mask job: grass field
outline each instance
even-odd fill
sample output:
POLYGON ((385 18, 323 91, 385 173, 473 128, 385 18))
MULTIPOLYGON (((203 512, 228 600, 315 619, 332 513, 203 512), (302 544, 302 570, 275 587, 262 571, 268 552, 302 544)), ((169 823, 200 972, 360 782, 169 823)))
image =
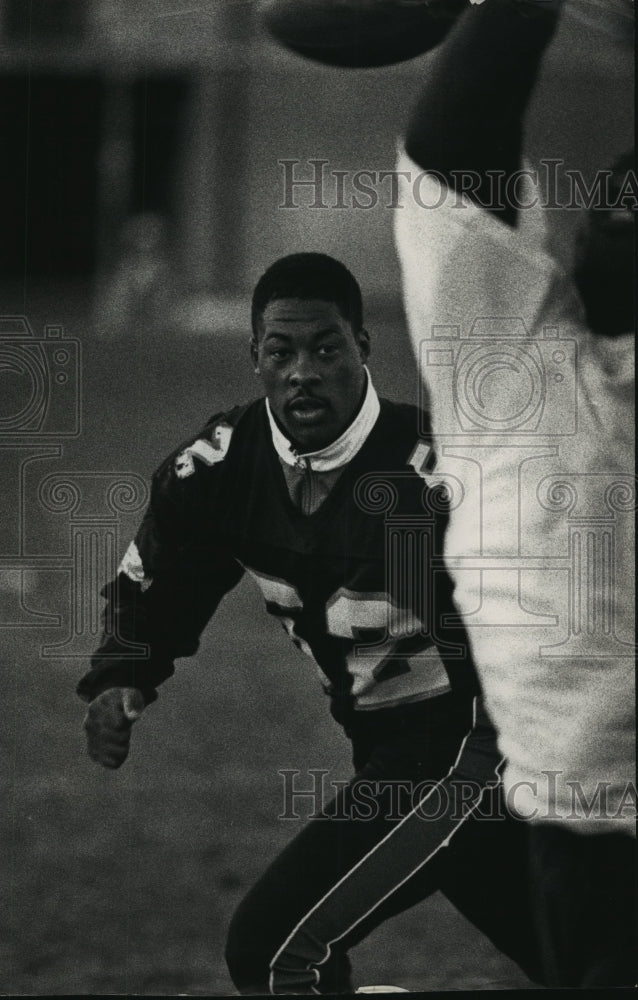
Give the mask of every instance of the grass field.
MULTIPOLYGON (((86 757, 81 726, 83 707, 73 689, 86 664, 83 660, 42 658, 40 645, 61 639, 65 629, 3 628, 0 698, 3 706, 1 843, 3 849, 0 963, 0 992, 6 995, 233 993, 223 959, 225 929, 235 905, 266 864, 299 828, 295 822, 279 820, 283 768, 327 768, 336 779, 349 775, 348 746, 329 716, 311 665, 283 640, 279 627, 267 617, 249 584, 242 584, 223 604, 195 659, 179 662, 177 674, 136 727, 131 758, 118 773, 101 770, 86 757)), ((146 477, 163 454, 217 407, 258 394, 240 338, 219 335, 96 344, 88 335, 84 347, 84 431, 46 470, 137 471, 146 477)), ((438 895, 374 933, 353 955, 357 983, 389 982, 414 990, 530 988, 529 982, 438 895)), ((376 357, 371 366, 379 388, 391 396, 413 399, 415 382, 405 338, 385 339, 388 328, 369 317, 376 357)), ((30 606, 69 615, 61 573, 30 574, 30 606)), ((41 523, 41 546, 63 551, 66 534, 41 523)), ((31 551, 37 551, 39 528, 36 506, 31 512, 31 551)), ((122 516, 123 543, 137 522, 137 516, 122 516)))

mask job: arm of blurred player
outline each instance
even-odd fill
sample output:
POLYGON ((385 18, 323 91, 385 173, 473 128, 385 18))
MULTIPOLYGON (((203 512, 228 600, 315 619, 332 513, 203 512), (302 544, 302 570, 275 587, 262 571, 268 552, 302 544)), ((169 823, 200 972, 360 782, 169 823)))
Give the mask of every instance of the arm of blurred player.
MULTIPOLYGON (((475 336, 480 340, 494 316, 502 319, 494 335, 519 342, 537 334, 546 319, 557 325, 578 314, 579 306, 574 287, 548 247, 548 225, 533 172, 520 171, 524 119, 544 55, 558 22, 558 9, 553 1, 536 16, 526 17, 520 9, 507 0, 492 0, 467 10, 435 53, 421 96, 411 117, 398 169, 412 180, 402 211, 395 213, 396 240, 401 265, 405 305, 413 344, 430 396, 435 439, 462 431, 450 401, 450 387, 430 365, 441 364, 441 347, 449 351, 475 336)), ((486 412, 515 412, 520 383, 514 377, 490 381, 480 389, 499 397, 485 400, 486 412)))
POLYGON ((465 12, 436 53, 427 83, 411 114, 405 144, 409 156, 421 167, 444 177, 448 188, 459 192, 513 226, 517 221, 517 208, 512 200, 495 198, 494 176, 509 178, 520 168, 524 118, 544 52, 555 31, 561 0, 490 0, 479 7, 465 12))

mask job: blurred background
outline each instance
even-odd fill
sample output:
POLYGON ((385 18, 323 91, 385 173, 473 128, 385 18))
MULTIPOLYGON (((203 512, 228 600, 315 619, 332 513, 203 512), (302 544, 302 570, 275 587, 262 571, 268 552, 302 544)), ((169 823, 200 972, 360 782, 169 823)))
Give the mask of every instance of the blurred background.
MULTIPOLYGON (((83 755, 82 706, 72 693, 100 631, 95 582, 113 569, 142 513, 146 480, 161 458, 214 411, 259 394, 247 357, 250 291, 261 272, 279 255, 300 250, 322 250, 343 259, 361 281, 373 345, 372 372, 381 393, 415 402, 417 383, 403 322, 392 234, 393 208, 363 196, 336 208, 335 171, 390 170, 411 103, 428 76, 428 57, 383 70, 349 72, 320 67, 283 52, 262 36, 252 2, 177 0, 0 0, 0 599, 2 748, 0 992, 7 994, 222 994, 232 991, 223 960, 224 932, 235 905, 269 860, 296 832, 295 822, 281 821, 282 768, 325 768, 336 780, 349 774, 347 746, 328 716, 313 673, 261 610, 259 597, 245 584, 224 603, 196 658, 183 664, 136 729, 132 757, 118 774, 102 772, 83 755), (297 187, 291 208, 284 179, 312 180, 321 168, 309 161, 325 161, 324 208, 312 207, 317 189, 297 187)), ((570 0, 534 101, 528 128, 529 158, 559 159, 589 180, 633 141, 633 53, 602 26, 605 6, 596 0, 570 0)), ((393 982, 413 990, 527 988, 531 985, 438 896, 374 934, 355 954, 357 982, 393 982)), ((556 251, 568 265, 581 211, 554 210, 549 214, 556 251)))

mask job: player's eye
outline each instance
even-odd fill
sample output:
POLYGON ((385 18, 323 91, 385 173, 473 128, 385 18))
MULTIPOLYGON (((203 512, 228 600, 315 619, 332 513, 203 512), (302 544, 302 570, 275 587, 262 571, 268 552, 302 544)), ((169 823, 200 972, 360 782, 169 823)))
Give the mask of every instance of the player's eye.
POLYGON ((285 348, 276 348, 268 352, 269 356, 276 361, 282 361, 286 359, 290 356, 290 351, 285 348))
POLYGON ((334 344, 324 344, 319 347, 317 352, 319 356, 324 358, 331 357, 337 354, 339 349, 338 345, 334 344))

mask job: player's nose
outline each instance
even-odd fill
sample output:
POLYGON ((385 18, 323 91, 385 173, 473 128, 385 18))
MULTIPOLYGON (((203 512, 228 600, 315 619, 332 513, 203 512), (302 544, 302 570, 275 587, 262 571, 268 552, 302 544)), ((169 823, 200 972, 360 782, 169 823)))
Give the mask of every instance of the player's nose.
POLYGON ((320 380, 320 375, 313 361, 310 357, 299 354, 289 376, 290 384, 296 387, 310 386, 317 384, 320 380))

